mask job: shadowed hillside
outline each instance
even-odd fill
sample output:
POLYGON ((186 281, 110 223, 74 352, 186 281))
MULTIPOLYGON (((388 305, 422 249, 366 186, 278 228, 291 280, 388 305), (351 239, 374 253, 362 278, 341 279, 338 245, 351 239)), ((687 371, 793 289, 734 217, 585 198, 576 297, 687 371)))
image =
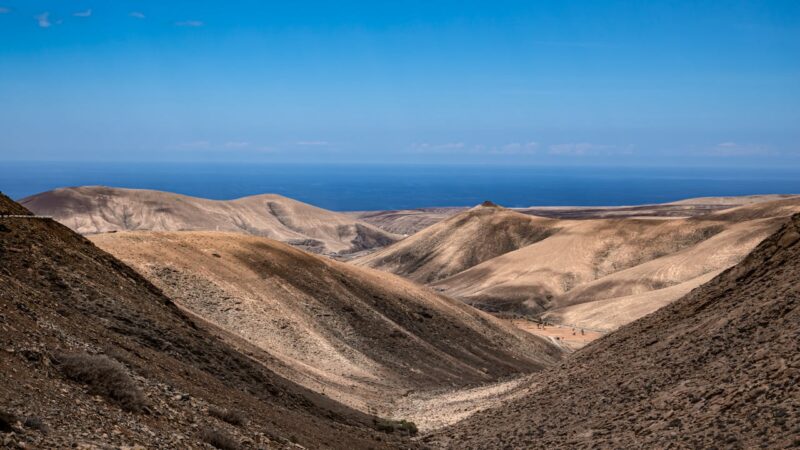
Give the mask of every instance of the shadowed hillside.
MULTIPOLYGON (((202 447, 204 441, 229 445, 223 448, 290 447, 293 440, 307 447, 370 448, 400 446, 397 434, 388 435, 373 428, 377 420, 289 382, 215 337, 216 328, 188 318, 159 290, 134 271, 62 225, 48 219, 0 218, 0 377, 0 446, 15 449, 19 441, 28 448, 113 447, 177 448, 202 447)), ((26 210, 0 194, 0 214, 27 214, 26 210)))
POLYGON ((353 266, 312 255, 268 239, 232 233, 202 232, 129 232, 91 236, 94 243, 137 269, 182 307, 255 345, 269 355, 269 364, 282 375, 343 402, 364 409, 408 392, 486 382, 516 373, 536 371, 556 363, 562 354, 555 346, 477 310, 391 274, 353 266))
POLYGON ((56 189, 23 199, 20 203, 37 214, 49 215, 81 234, 93 234, 114 231, 137 230, 174 231, 191 230, 231 231, 272 238, 312 252, 330 254, 348 254, 385 246, 396 241, 399 237, 343 214, 326 210, 274 194, 266 194, 225 201, 211 200, 158 191, 87 186, 85 187, 56 189))
POLYGON ((672 446, 687 448, 788 448, 800 445, 800 301, 800 214, 761 244, 740 263, 674 303, 587 346, 558 367, 529 379, 527 394, 500 407, 480 412, 460 423, 440 431, 426 441, 448 448, 666 448, 672 446))

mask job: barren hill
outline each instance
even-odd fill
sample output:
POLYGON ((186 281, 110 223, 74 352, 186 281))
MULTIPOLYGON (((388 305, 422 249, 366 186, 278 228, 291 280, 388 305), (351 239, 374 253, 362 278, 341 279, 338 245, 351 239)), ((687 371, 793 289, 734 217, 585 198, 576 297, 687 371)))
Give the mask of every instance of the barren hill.
POLYGON ((146 230, 165 231, 200 230, 231 231, 272 238, 318 253, 352 253, 384 246, 396 241, 399 237, 344 214, 329 211, 274 194, 266 194, 225 201, 210 200, 159 191, 87 186, 83 187, 57 189, 23 199, 20 203, 37 214, 53 216, 57 220, 81 234, 92 234, 116 231, 146 230))
MULTIPOLYGON (((612 329, 664 306, 739 261, 763 239, 780 226, 792 212, 800 211, 800 197, 759 203, 687 219, 603 219, 550 221, 553 234, 539 241, 488 260, 437 282, 433 286, 451 296, 488 311, 502 313, 545 315, 556 322, 591 328, 612 329), (603 302, 593 306, 587 303, 603 302)), ((400 246, 402 242, 378 252, 384 253, 400 246)))
MULTIPOLYGON (((215 443, 219 448, 293 447, 292 440, 306 447, 365 448, 412 446, 397 435, 377 432, 377 419, 344 406, 282 378, 255 360, 256 351, 240 345, 250 356, 216 337, 222 330, 184 315, 161 291, 131 269, 59 223, 48 219, 0 217, 0 442, 0 448, 134 448, 207 448, 203 442, 215 443)), ((0 214, 29 214, 25 209, 0 194, 0 214)))
POLYGON ((391 246, 356 260, 355 264, 376 268, 398 274, 419 282, 428 283, 442 279, 503 254, 545 239, 555 232, 554 221, 522 214, 492 204, 478 206, 441 221, 391 246))
POLYGON ((319 257, 266 238, 219 232, 127 232, 92 236, 93 242, 138 270, 184 308, 260 348, 271 356, 270 366, 288 378, 345 403, 365 410, 407 392, 485 382, 513 374, 535 371, 556 363, 562 355, 557 347, 475 309, 396 276, 319 257))
POLYGON ((679 300, 587 346, 558 367, 529 378, 527 394, 500 407, 485 410, 425 440, 443 447, 464 449, 495 448, 792 448, 800 444, 800 313, 800 214, 794 217, 760 245, 741 262, 679 300))
POLYGON ((391 233, 402 235, 412 235, 423 229, 435 224, 467 209, 463 207, 447 207, 445 208, 423 208, 408 210, 396 210, 351 212, 345 213, 365 222, 366 222, 391 233))
MULTIPOLYGON (((733 196, 729 197, 709 197, 693 198, 667 203, 624 206, 546 206, 515 207, 508 209, 528 215, 558 219, 640 218, 648 217, 655 218, 698 217, 714 212, 752 204, 792 198, 797 195, 772 194, 768 195, 733 196)), ((411 235, 425 228, 468 209, 464 207, 431 207, 405 210, 363 211, 344 213, 390 232, 403 235, 411 235)))

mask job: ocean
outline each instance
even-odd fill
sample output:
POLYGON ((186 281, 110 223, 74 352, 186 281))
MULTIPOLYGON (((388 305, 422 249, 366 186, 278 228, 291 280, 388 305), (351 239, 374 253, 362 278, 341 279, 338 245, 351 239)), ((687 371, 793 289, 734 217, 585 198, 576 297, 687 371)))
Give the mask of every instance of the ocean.
POLYGON ((59 187, 87 185, 100 185, 161 190, 214 199, 230 199, 262 193, 277 193, 327 209, 343 211, 400 209, 441 206, 471 206, 487 200, 510 207, 571 205, 578 206, 608 206, 668 202, 692 197, 782 193, 800 193, 800 167, 766 169, 750 168, 605 167, 458 165, 341 165, 182 163, 90 163, 68 162, 0 162, 0 191, 16 199, 59 187))

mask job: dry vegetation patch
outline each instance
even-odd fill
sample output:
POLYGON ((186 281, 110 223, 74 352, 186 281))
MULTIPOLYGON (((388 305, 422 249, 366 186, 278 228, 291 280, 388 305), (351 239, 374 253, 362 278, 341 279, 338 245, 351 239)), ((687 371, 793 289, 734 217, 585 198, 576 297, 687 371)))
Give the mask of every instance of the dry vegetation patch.
POLYGON ((103 396, 113 401, 126 411, 135 412, 146 412, 148 404, 145 396, 135 383, 121 363, 104 355, 93 355, 82 353, 59 353, 55 355, 54 361, 58 366, 59 370, 69 379, 87 385, 90 394, 103 396))
POLYGON ((210 428, 206 428, 201 432, 200 437, 203 441, 216 448, 222 450, 237 450, 240 448, 240 444, 230 435, 222 430, 210 428))
POLYGON ((244 426, 247 420, 245 414, 240 411, 231 409, 226 409, 212 406, 208 408, 209 415, 210 415, 230 424, 236 426, 244 426))
POLYGON ((376 429, 388 433, 392 433, 399 432, 397 433, 413 436, 418 433, 418 429, 415 423, 407 420, 380 420, 375 422, 376 429))

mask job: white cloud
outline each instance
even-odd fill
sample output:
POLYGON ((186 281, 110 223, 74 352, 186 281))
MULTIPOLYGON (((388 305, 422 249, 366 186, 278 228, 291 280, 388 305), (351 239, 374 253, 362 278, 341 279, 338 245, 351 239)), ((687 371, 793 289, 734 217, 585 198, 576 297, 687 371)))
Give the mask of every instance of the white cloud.
POLYGON ((295 145, 302 146, 328 146, 330 143, 326 141, 318 140, 312 140, 310 141, 301 141, 295 142, 295 145))
POLYGON ((588 153, 594 153, 600 150, 604 150, 610 148, 609 146, 586 143, 566 143, 564 144, 557 144, 549 146, 549 153, 553 155, 584 155, 588 153))
POLYGON ((188 21, 184 21, 176 22, 176 26, 185 27, 200 27, 204 26, 204 22, 196 20, 186 20, 188 21))
POLYGON ((73 13, 73 16, 78 17, 90 17, 92 14, 92 9, 87 9, 86 11, 82 11, 73 13))
POLYGON ((488 153, 497 154, 514 155, 531 154, 535 154, 539 146, 538 142, 534 142, 518 142, 510 143, 498 148, 492 148, 488 153))
POLYGON ((444 143, 416 143, 411 146, 412 150, 419 153, 445 153, 456 152, 465 148, 466 144, 462 142, 448 142, 444 143))
POLYGON ((752 144, 732 142, 724 142, 718 144, 711 149, 706 153, 716 156, 746 156, 769 155, 776 155, 780 153, 776 151, 759 144, 752 144))
POLYGON ((10 8, 4 7, 0 7, 0 14, 7 14, 11 12, 10 8))
POLYGON ((462 142, 428 143, 415 143, 411 145, 411 151, 416 153, 447 154, 478 155, 528 155, 537 153, 539 145, 537 142, 529 141, 527 142, 512 142, 507 144, 501 145, 470 144, 462 142))
POLYGON ((229 151, 236 152, 238 151, 252 153, 270 153, 276 150, 272 147, 244 141, 230 141, 223 143, 219 143, 206 140, 197 140, 195 141, 188 141, 177 144, 167 145, 165 149, 170 150, 208 152, 222 152, 229 151))
POLYGON ((35 17, 40 28, 47 28, 51 26, 52 24, 49 19, 50 13, 48 12, 44 12, 39 15, 35 17))
POLYGON ((130 12, 129 15, 130 17, 138 19, 144 19, 147 17, 142 12, 134 11, 135 12, 130 12))
POLYGON ((592 150, 597 147, 592 144, 586 143, 569 143, 565 144, 557 144, 549 146, 549 153, 555 155, 582 155, 587 153, 585 152, 592 150))
POLYGON ((615 145, 607 145, 582 142, 583 143, 569 143, 550 145, 548 153, 551 155, 575 156, 594 155, 629 155, 634 153, 632 145, 621 146, 615 145))
POLYGON ((197 141, 192 141, 180 143, 169 147, 170 149, 185 150, 202 150, 211 148, 211 142, 203 140, 199 140, 197 141))

